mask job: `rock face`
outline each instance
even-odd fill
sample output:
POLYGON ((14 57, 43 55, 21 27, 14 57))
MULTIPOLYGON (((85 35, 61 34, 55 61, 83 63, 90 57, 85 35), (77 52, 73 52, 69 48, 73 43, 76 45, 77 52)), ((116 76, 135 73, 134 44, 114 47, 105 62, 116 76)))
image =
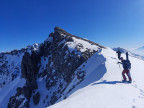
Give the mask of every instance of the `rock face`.
MULTIPOLYGON (((73 35, 68 33, 64 30, 58 27, 54 27, 54 32, 50 34, 47 40, 46 40, 42 43, 38 45, 38 44, 33 45, 19 51, 15 50, 15 52, 10 52, 12 53, 8 55, 14 55, 18 56, 21 51, 21 57, 20 61, 19 66, 14 65, 16 66, 13 67, 18 67, 18 73, 21 73, 20 76, 26 80, 26 84, 22 87, 18 87, 17 90, 16 94, 12 94, 14 95, 9 99, 8 108, 18 108, 22 107, 22 108, 26 107, 39 105, 43 105, 42 108, 45 107, 49 106, 53 104, 57 101, 61 99, 66 98, 68 93, 72 91, 78 84, 82 82, 85 76, 85 72, 82 69, 84 61, 85 62, 96 52, 104 48, 104 47, 100 45, 90 41, 73 35), (77 77, 77 83, 72 86, 68 91, 65 91, 70 84, 74 77, 77 77), (43 89, 44 92, 40 91, 43 89)), ((0 72, 4 72, 2 70, 8 68, 6 64, 6 61, 2 64, 4 58, 6 54, 0 54, 0 59, 1 65, 0 72)), ((13 81, 17 76, 14 73, 14 76, 13 81)))
POLYGON ((37 54, 33 51, 31 55, 27 52, 24 54, 22 61, 21 67, 22 71, 21 69, 22 75, 22 77, 26 79, 27 79, 28 82, 30 82, 35 79, 36 79, 37 74, 39 70, 38 63, 40 62, 40 58, 38 54, 37 54))
POLYGON ((33 97, 34 106, 35 104, 36 106, 39 102, 40 98, 40 93, 38 91, 33 97))

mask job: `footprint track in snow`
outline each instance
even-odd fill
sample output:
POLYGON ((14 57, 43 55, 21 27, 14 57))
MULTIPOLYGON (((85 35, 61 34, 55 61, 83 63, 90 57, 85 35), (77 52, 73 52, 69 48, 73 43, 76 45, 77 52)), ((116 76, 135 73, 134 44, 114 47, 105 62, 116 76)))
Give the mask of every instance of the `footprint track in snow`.
POLYGON ((133 87, 139 90, 139 96, 137 97, 141 98, 144 98, 144 91, 142 89, 138 88, 138 86, 139 85, 135 84, 131 86, 133 86, 133 87))
POLYGON ((140 91, 141 98, 144 98, 144 92, 141 88, 140 91))

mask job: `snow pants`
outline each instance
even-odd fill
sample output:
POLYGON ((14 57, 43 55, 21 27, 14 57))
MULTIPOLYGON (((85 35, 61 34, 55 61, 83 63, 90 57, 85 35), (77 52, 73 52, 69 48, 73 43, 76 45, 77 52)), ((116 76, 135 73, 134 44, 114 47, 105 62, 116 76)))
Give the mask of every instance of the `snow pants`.
POLYGON ((128 69, 124 69, 126 70, 123 70, 122 75, 124 80, 126 80, 126 78, 125 74, 127 74, 129 81, 132 81, 131 74, 130 76, 130 71, 128 69))

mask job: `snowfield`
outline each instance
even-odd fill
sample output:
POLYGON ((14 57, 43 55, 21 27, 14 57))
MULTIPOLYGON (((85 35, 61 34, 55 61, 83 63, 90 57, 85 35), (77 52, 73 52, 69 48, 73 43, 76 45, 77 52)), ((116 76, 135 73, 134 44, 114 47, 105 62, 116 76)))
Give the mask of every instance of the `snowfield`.
MULTIPOLYGON (((122 78, 122 66, 116 63, 119 61, 116 54, 112 49, 108 48, 107 49, 103 49, 102 51, 95 54, 90 58, 89 59, 85 64, 84 70, 86 71, 86 75, 84 81, 83 81, 70 92, 68 97, 66 98, 68 99, 62 99, 52 106, 48 107, 49 108, 144 108, 144 70, 143 72, 144 65, 144 61, 140 59, 130 56, 129 58, 131 62, 132 66, 131 71, 131 75, 133 80, 131 84, 121 82, 122 78)), ((75 82, 75 78, 72 82, 71 87, 75 82)), ((123 53, 122 57, 126 58, 124 54, 123 53)))

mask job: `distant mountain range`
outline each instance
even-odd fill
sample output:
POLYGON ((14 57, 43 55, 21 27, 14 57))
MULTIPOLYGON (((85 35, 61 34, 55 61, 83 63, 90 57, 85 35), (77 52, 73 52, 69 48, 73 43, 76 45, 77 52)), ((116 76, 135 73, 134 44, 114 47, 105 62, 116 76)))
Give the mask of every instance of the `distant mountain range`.
POLYGON ((144 52, 144 46, 141 47, 136 49, 136 51, 140 51, 143 50, 144 52))
POLYGON ((140 55, 144 56, 144 46, 143 46, 141 47, 140 47, 134 50, 133 52, 140 55))

